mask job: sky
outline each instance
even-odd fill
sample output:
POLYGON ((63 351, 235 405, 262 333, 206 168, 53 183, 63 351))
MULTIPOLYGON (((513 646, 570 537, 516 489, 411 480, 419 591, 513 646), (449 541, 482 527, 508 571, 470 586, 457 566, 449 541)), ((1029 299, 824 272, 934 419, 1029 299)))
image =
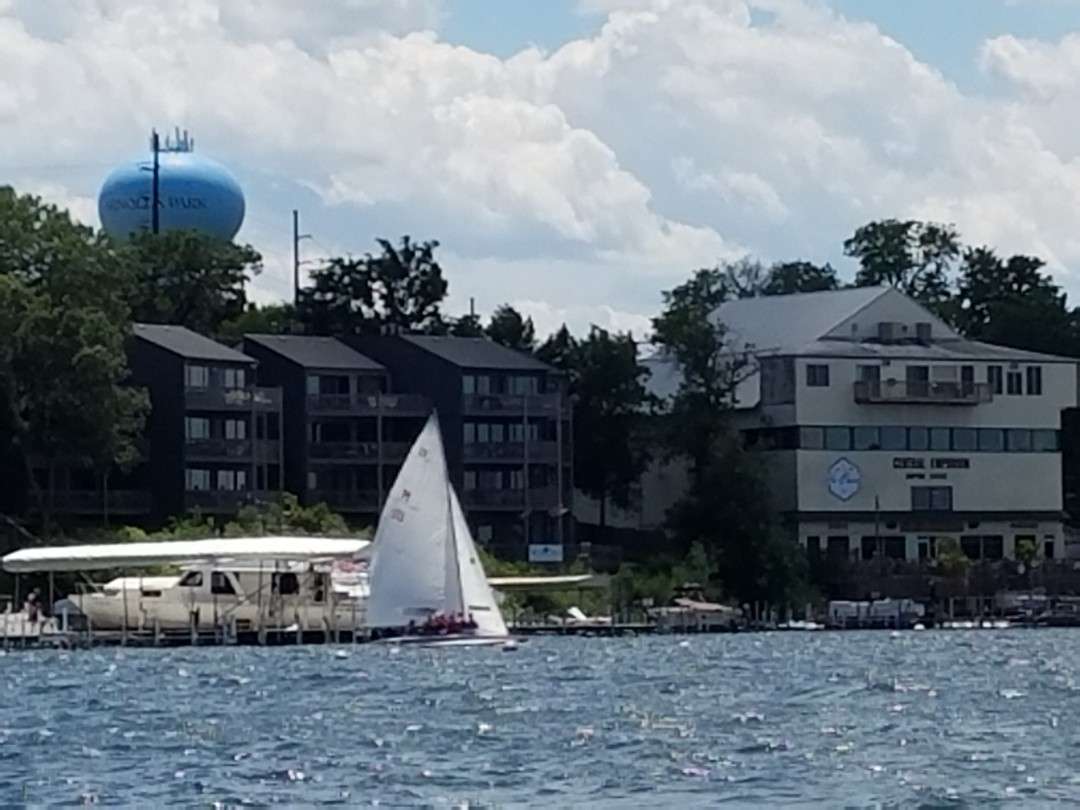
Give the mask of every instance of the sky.
POLYGON ((78 219, 97 225, 96 194, 111 167, 144 156, 149 129, 190 128, 200 153, 228 165, 246 191, 247 217, 239 238, 262 251, 265 265, 251 292, 261 302, 291 297, 291 209, 300 209, 306 259, 368 252, 378 237, 433 239, 450 286, 449 314, 510 303, 531 315, 542 335, 565 323, 580 333, 592 324, 644 334, 666 290, 700 267, 742 257, 828 261, 851 276, 841 243, 861 224, 890 216, 952 222, 968 243, 1041 256, 1075 301, 1080 294, 1080 0, 318 0, 0 0, 0 181, 68 207, 78 219))

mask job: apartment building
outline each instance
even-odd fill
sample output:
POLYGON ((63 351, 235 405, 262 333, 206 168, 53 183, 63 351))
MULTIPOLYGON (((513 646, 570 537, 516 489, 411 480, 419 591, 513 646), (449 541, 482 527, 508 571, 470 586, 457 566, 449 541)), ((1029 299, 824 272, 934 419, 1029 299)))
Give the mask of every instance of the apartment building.
POLYGON ((146 436, 147 461, 143 478, 150 491, 154 516, 159 519, 195 511, 207 514, 234 514, 242 505, 278 495, 282 487, 283 447, 281 437, 282 402, 280 389, 254 386, 257 365, 253 358, 180 326, 135 324, 130 355, 133 383, 150 391, 151 407, 146 436))
POLYGON ((351 519, 374 521, 411 444, 431 411, 431 403, 419 394, 395 393, 386 367, 335 338, 292 335, 250 335, 244 337, 244 353, 258 360, 258 383, 282 389, 284 406, 285 488, 298 495, 306 505, 323 502, 351 519))
MULTIPOLYGON (((752 352, 759 368, 738 390, 738 424, 751 445, 765 454, 776 505, 808 553, 825 557, 870 559, 876 556, 913 560, 933 558, 942 537, 955 538, 971 559, 1012 558, 1019 543, 1033 543, 1042 557, 1061 557, 1064 551, 1061 430, 1063 411, 1077 406, 1077 365, 1074 359, 1023 351, 967 340, 924 308, 891 287, 859 289, 739 300, 723 304, 714 316, 727 327, 732 350, 752 352)), ((643 479, 654 516, 678 496, 683 477, 653 470, 643 479)), ((670 394, 678 378, 677 368, 662 358, 652 361, 656 393, 670 394)))
POLYGON ((498 548, 502 553, 548 560, 561 559, 563 544, 571 542, 572 464, 570 417, 563 377, 557 370, 529 356, 482 338, 407 335, 401 336, 345 338, 351 346, 382 364, 400 389, 424 394, 439 414, 452 480, 458 491, 478 542, 498 548))

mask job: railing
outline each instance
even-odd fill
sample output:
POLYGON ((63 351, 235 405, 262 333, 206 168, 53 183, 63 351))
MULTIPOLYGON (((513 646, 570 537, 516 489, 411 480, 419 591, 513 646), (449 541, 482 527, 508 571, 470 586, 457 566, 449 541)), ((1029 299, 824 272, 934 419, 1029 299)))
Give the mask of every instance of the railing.
POLYGON ((401 442, 383 442, 381 446, 381 453, 379 443, 374 441, 362 442, 314 442, 309 445, 309 457, 314 460, 375 461, 400 461, 407 454, 410 444, 401 442))
POLYGON ((925 404, 972 405, 991 402, 993 398, 993 392, 989 384, 985 383, 942 381, 859 381, 854 384, 854 395, 856 403, 865 404, 925 404))
POLYGON ((355 415, 367 415, 374 416, 380 413, 385 416, 426 415, 432 410, 429 400, 421 395, 411 394, 309 394, 307 400, 308 411, 312 413, 347 413, 355 415))
POLYGON ((185 446, 188 459, 199 458, 225 458, 230 459, 251 458, 253 447, 252 441, 243 439, 187 439, 185 446))
POLYGON ((378 492, 374 490, 309 490, 306 494, 306 501, 310 504, 324 503, 332 509, 359 511, 377 511, 379 504, 378 492))
POLYGON ((267 463, 275 463, 280 461, 281 457, 281 445, 279 440, 269 439, 262 439, 254 441, 254 447, 257 461, 267 463))
POLYGON ((205 388, 185 388, 185 405, 188 410, 224 410, 235 409, 275 411, 281 408, 281 389, 256 387, 229 389, 221 387, 209 387, 205 388))
MULTIPOLYGON (((559 394, 520 395, 498 394, 464 394, 463 399, 463 410, 467 413, 487 413, 521 415, 526 414, 540 416, 555 416, 559 410, 559 394)), ((564 406, 563 413, 569 415, 564 406)))
POLYGON ((187 510, 192 510, 233 512, 246 505, 276 498, 278 493, 250 490, 190 490, 185 493, 187 510))
MULTIPOLYGON (((92 491, 71 490, 54 493, 52 497, 53 510, 60 513, 75 514, 103 514, 107 509, 110 514, 142 514, 150 511, 151 501, 149 492, 138 490, 111 490, 106 494, 101 491, 92 491)), ((50 496, 46 492, 44 497, 48 500, 50 496)), ((37 510, 37 503, 32 505, 37 510)))
MULTIPOLYGON (((464 460, 469 461, 508 460, 519 462, 523 462, 525 458, 525 444, 521 442, 488 442, 486 443, 465 443, 464 448, 464 460)), ((530 463, 556 462, 558 455, 556 442, 547 442, 539 441, 528 443, 528 456, 530 463)))
MULTIPOLYGON (((526 505, 525 490, 515 489, 478 489, 464 491, 466 508, 513 508, 524 509, 526 505)), ((530 509, 549 509, 558 505, 558 496, 556 487, 531 488, 528 492, 528 505, 530 509)))

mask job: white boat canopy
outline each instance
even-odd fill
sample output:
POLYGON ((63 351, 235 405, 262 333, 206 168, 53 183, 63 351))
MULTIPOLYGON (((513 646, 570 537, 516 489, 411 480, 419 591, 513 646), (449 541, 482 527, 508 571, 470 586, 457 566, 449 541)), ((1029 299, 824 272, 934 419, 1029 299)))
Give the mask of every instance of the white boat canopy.
POLYGON ((292 561, 315 562, 356 557, 370 545, 368 540, 344 538, 267 536, 242 538, 221 538, 200 540, 41 547, 24 548, 6 555, 0 562, 5 570, 12 573, 72 571, 81 571, 161 565, 265 561, 292 561))

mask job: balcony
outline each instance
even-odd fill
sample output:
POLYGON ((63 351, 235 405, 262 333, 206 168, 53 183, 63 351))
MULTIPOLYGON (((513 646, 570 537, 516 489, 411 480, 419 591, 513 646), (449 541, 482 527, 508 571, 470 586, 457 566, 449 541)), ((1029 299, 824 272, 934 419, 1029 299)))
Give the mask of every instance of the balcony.
MULTIPOLYGON (((468 414, 523 416, 527 413, 531 416, 549 416, 553 418, 559 414, 560 394, 520 395, 498 394, 464 394, 463 399, 463 411, 468 414)), ((567 408, 563 408, 563 416, 568 416, 567 408)))
POLYGON ((307 448, 310 460, 325 461, 367 462, 374 463, 381 461, 399 462, 405 457, 410 445, 402 442, 384 442, 380 444, 374 441, 364 442, 311 442, 307 448))
MULTIPOLYGON (((465 443, 464 448, 464 458, 466 462, 506 461, 520 464, 524 462, 526 449, 524 442, 491 442, 489 443, 465 443)), ((530 463, 555 463, 558 456, 558 447, 556 442, 537 441, 528 443, 528 458, 530 463)))
POLYGON ((990 384, 967 382, 922 381, 859 381, 854 384, 854 393, 855 401, 860 404, 923 404, 946 405, 973 405, 992 402, 993 394, 990 384))
MULTIPOLYGON (((58 491, 52 495, 52 510, 56 513, 74 515, 103 515, 107 512, 112 515, 142 515, 150 512, 151 502, 150 493, 140 490, 110 490, 106 495, 103 491, 85 490, 58 491)), ((36 502, 32 508, 38 512, 36 502)), ((49 498, 48 493, 44 493, 45 499, 49 498)))
POLYGON ((205 388, 185 388, 185 406, 187 410, 279 411, 281 407, 281 389, 254 387, 230 389, 219 387, 209 387, 205 388))
POLYGON ((257 462, 264 463, 280 463, 282 447, 279 440, 273 439, 263 439, 254 441, 254 448, 257 462))
POLYGON ((412 394, 308 394, 307 407, 309 414, 326 414, 364 416, 427 416, 431 410, 430 402, 424 396, 412 394))
MULTIPOLYGON (((511 509, 524 510, 526 505, 526 491, 515 489, 477 489, 464 491, 466 509, 511 509)), ((528 492, 528 505, 531 510, 552 509, 558 505, 558 493, 555 487, 532 488, 528 492)))
POLYGON ((232 513, 238 511, 241 507, 254 504, 263 501, 273 500, 279 497, 279 493, 273 492, 249 490, 190 490, 185 493, 186 510, 191 511, 198 510, 202 512, 219 513, 232 513))
POLYGON ((348 512, 376 512, 379 507, 379 499, 377 490, 308 490, 304 499, 310 505, 324 503, 333 510, 348 512))
POLYGON ((251 458, 253 449, 253 442, 249 440, 237 439, 187 439, 185 446, 185 455, 188 460, 246 460, 251 458))

